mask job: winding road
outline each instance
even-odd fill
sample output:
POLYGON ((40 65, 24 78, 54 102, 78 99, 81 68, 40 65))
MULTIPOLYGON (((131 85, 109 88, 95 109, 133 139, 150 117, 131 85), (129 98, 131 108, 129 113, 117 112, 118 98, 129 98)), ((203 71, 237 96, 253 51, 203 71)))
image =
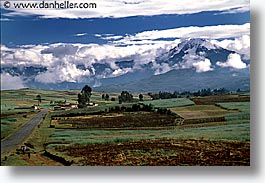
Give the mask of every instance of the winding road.
POLYGON ((12 150, 12 149, 17 148, 18 145, 22 143, 25 139, 27 137, 31 134, 33 130, 41 121, 48 111, 49 110, 45 109, 41 111, 34 117, 20 128, 11 135, 1 141, 1 154, 5 153, 12 150))

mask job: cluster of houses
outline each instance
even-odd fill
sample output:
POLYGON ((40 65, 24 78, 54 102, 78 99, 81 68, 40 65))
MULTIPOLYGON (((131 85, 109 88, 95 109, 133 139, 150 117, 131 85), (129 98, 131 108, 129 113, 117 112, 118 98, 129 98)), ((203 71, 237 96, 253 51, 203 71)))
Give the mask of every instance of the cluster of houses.
MULTIPOLYGON (((53 107, 53 110, 66 110, 77 109, 78 108, 78 104, 70 103, 66 103, 64 104, 59 104, 53 107)), ((96 103, 89 103, 88 106, 98 106, 98 104, 96 103)))
POLYGON ((53 110, 66 110, 77 109, 78 108, 78 104, 68 103, 64 103, 66 104, 60 104, 53 107, 53 110))
MULTIPOLYGON (((78 104, 72 103, 57 103, 56 105, 54 101, 53 103, 50 104, 53 105, 53 110, 67 110, 76 109, 78 108, 78 104)), ((35 105, 35 104, 31 106, 31 109, 36 110, 40 110, 40 106, 39 105, 35 105)), ((98 106, 98 104, 96 103, 89 103, 88 106, 98 106)))

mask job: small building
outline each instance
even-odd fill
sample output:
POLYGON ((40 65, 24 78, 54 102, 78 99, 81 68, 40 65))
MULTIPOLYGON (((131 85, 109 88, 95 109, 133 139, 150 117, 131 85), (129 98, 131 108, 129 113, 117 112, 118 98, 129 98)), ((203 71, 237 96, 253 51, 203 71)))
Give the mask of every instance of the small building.
POLYGON ((40 106, 36 105, 33 105, 31 108, 34 110, 40 110, 40 106))
POLYGON ((73 109, 77 109, 78 108, 78 104, 70 104, 71 108, 73 109))
POLYGON ((92 103, 92 102, 87 105, 89 106, 98 106, 98 104, 96 103, 92 103))

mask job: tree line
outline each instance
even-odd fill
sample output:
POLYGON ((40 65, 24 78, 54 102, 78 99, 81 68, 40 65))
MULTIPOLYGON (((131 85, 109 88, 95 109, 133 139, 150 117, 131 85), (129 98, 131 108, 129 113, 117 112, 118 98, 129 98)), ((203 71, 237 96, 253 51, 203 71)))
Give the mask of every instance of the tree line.
MULTIPOLYGON (((78 105, 79 108, 83 108, 87 106, 90 101, 90 98, 92 94, 92 88, 90 86, 86 85, 82 88, 82 89, 80 93, 79 93, 77 97, 78 105)), ((135 101, 139 101, 136 99, 134 99, 132 94, 131 94, 127 91, 122 91, 120 95, 118 97, 118 101, 120 104, 125 102, 126 103, 134 102, 135 101)), ((116 99, 114 97, 110 97, 110 95, 106 93, 107 94, 102 94, 102 99, 103 99, 107 101, 111 100, 112 101, 116 101, 116 99)), ((142 94, 139 94, 139 100, 142 101, 143 101, 144 98, 142 94)))
POLYGON ((227 89, 225 88, 219 88, 213 89, 207 88, 209 89, 201 89, 197 91, 193 92, 187 91, 181 92, 175 91, 171 93, 172 92, 164 92, 160 91, 159 93, 148 93, 148 94, 152 99, 153 100, 164 99, 177 98, 181 98, 185 97, 187 98, 191 97, 204 96, 221 95, 232 93, 227 89))
MULTIPOLYGON (((203 96, 222 95, 231 93, 228 89, 224 88, 217 88, 213 89, 207 88, 209 89, 201 89, 194 92, 186 91, 181 92, 175 91, 171 93, 172 92, 164 92, 160 91, 159 93, 148 93, 148 94, 152 99, 153 100, 163 99, 178 98, 184 98, 203 96)), ((90 98, 92 94, 92 90, 90 86, 86 85, 82 88, 82 89, 80 93, 78 95, 78 107, 81 108, 86 107, 90 100, 90 98)), ((139 101, 143 101, 145 99, 144 98, 143 94, 139 94, 138 99, 133 98, 133 95, 127 91, 122 91, 120 95, 117 97, 119 104, 139 101)), ((110 95, 106 93, 105 95, 105 93, 103 94, 102 95, 102 99, 107 100, 116 101, 115 97, 110 97, 110 95)), ((237 90, 238 93, 241 90, 237 90)))

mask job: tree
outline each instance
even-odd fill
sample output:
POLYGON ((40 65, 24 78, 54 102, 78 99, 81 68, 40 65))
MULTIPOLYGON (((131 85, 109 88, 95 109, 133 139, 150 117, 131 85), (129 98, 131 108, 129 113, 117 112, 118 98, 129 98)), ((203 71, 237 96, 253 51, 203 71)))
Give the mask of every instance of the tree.
POLYGON ((119 104, 122 104, 122 99, 120 95, 118 97, 119 104))
POLYGON ((39 105, 40 104, 42 100, 40 95, 39 94, 36 96, 36 100, 38 101, 38 107, 39 105))
POLYGON ((78 100, 77 98, 78 103, 78 107, 81 108, 86 107, 88 102, 90 101, 90 98, 92 94, 91 95, 92 90, 91 87, 90 87, 87 85, 86 85, 82 88, 81 93, 78 94, 78 100))
POLYGON ((122 90, 121 95, 118 96, 119 102, 119 103, 126 102, 132 102, 133 100, 133 95, 131 94, 127 91, 123 91, 122 90))
POLYGON ((139 94, 139 100, 142 101, 143 101, 143 95, 141 94, 139 94))
POLYGON ((84 97, 84 98, 86 101, 87 102, 91 101, 90 100, 90 98, 92 94, 91 95, 92 90, 91 87, 90 87, 87 85, 85 85, 82 90, 81 93, 84 97))
POLYGON ((105 100, 108 101, 110 97, 109 94, 106 94, 105 96, 105 100))

